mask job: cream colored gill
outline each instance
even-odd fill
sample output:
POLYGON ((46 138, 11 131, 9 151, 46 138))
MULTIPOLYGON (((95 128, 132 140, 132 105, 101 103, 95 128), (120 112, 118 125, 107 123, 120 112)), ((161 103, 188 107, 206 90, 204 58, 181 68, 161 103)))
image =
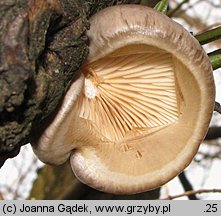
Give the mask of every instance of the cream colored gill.
POLYGON ((88 64, 84 69, 85 79, 84 90, 75 105, 79 111, 79 117, 91 121, 96 131, 109 140, 113 142, 120 142, 126 136, 132 132, 139 133, 139 129, 146 129, 162 127, 168 125, 177 121, 179 113, 177 103, 176 87, 174 66, 171 54, 156 48, 145 45, 131 45, 126 47, 119 49, 113 53, 97 61, 88 64))

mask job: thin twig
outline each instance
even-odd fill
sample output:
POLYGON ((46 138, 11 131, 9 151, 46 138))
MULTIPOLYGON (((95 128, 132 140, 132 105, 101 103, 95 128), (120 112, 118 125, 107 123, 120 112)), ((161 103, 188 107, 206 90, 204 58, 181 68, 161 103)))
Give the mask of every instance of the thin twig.
POLYGON ((167 14, 169 17, 173 16, 178 10, 179 12, 179 9, 183 6, 181 5, 185 5, 184 4, 189 2, 189 0, 183 0, 182 2, 177 5, 177 7, 169 11, 167 14))
POLYGON ((12 194, 13 196, 14 192, 14 191, 12 187, 8 185, 2 185, 1 183, 0 188, 4 188, 4 191, 1 191, 1 195, 4 197, 5 197, 9 194, 12 194))
POLYGON ((213 29, 211 29, 205 32, 201 33, 197 35, 195 35, 195 38, 199 41, 201 45, 206 44, 212 42, 221 38, 221 26, 219 26, 213 29))
POLYGON ((217 113, 221 114, 221 107, 220 103, 216 102, 215 103, 214 111, 219 112, 217 113))
MULTIPOLYGON (((13 196, 14 199, 18 199, 20 197, 19 192, 20 187, 24 181, 25 179, 26 177, 27 179, 28 174, 31 173, 32 169, 33 169, 33 165, 37 163, 37 158, 33 158, 32 161, 25 171, 25 172, 22 173, 22 171, 19 173, 21 174, 18 178, 17 187, 15 189, 13 196)), ((22 166, 21 164, 20 166, 22 166)))
POLYGON ((205 138, 205 140, 214 140, 218 138, 221 138, 221 127, 219 126, 214 126, 209 128, 205 138))
MULTIPOLYGON (((182 172, 178 177, 185 191, 193 191, 193 187, 188 179, 185 174, 185 172, 182 172)), ((195 194, 191 194, 187 196, 189 197, 188 198, 191 200, 198 200, 198 199, 195 194)))
POLYGON ((206 153, 198 152, 198 155, 202 156, 201 162, 203 160, 220 159, 221 157, 221 151, 218 151, 212 154, 213 153, 206 153))
POLYGON ((4 197, 2 193, 0 191, 0 200, 4 200, 4 197))
POLYGON ((209 193, 221 193, 221 189, 201 189, 197 190, 187 191, 181 194, 176 195, 172 196, 169 196, 165 198, 161 199, 162 200, 170 200, 186 196, 189 196, 194 194, 209 193))

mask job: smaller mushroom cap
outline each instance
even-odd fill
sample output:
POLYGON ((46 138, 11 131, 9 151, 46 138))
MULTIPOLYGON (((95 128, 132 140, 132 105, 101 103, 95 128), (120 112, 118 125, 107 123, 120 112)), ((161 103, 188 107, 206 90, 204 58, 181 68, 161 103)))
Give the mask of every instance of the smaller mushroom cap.
POLYGON ((92 17, 90 21, 91 25, 90 29, 87 33, 90 41, 90 51, 87 61, 82 69, 82 75, 79 80, 75 81, 66 94, 58 112, 54 119, 41 136, 34 143, 34 149, 39 158, 45 162, 57 164, 62 163, 70 157, 71 166, 76 176, 85 184, 102 191, 119 194, 131 194, 151 190, 164 184, 176 176, 187 167, 193 158, 208 129, 214 106, 215 91, 211 65, 207 56, 196 39, 180 25, 163 14, 159 13, 148 7, 137 5, 119 5, 104 9, 92 17))

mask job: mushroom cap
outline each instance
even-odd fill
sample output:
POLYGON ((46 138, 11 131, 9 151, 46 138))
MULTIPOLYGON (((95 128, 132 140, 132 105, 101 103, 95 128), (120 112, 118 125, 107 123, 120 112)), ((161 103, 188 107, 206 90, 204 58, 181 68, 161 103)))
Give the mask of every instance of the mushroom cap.
POLYGON ((73 83, 65 96, 60 109, 51 123, 40 137, 33 142, 34 150, 41 160, 48 163, 59 164, 64 162, 70 157, 72 169, 76 176, 84 183, 96 189, 106 192, 118 194, 131 194, 154 189, 164 184, 176 176, 187 167, 197 152, 198 148, 206 133, 213 113, 215 97, 215 90, 211 64, 206 54, 196 39, 180 25, 163 14, 159 13, 152 9, 141 5, 118 5, 104 9, 92 17, 90 21, 91 25, 90 29, 87 33, 90 41, 90 51, 87 61, 82 69, 82 75, 80 79, 73 83), (76 85, 79 90, 77 95, 72 95, 76 90, 76 85))

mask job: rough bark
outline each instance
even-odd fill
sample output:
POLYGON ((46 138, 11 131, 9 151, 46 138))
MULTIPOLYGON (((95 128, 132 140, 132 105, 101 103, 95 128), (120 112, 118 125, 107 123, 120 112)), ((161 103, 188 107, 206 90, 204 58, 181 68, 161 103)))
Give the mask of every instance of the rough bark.
POLYGON ((33 127, 38 127, 42 120, 54 111, 69 85, 71 81, 79 76, 79 69, 86 57, 88 53, 87 39, 84 34, 89 25, 88 19, 99 10, 108 6, 116 4, 129 3, 139 3, 139 0, 123 0, 119 1, 115 0, 0 0, 0 104, 0 167, 8 157, 13 157, 19 152, 20 146, 29 142, 29 135, 33 127))

